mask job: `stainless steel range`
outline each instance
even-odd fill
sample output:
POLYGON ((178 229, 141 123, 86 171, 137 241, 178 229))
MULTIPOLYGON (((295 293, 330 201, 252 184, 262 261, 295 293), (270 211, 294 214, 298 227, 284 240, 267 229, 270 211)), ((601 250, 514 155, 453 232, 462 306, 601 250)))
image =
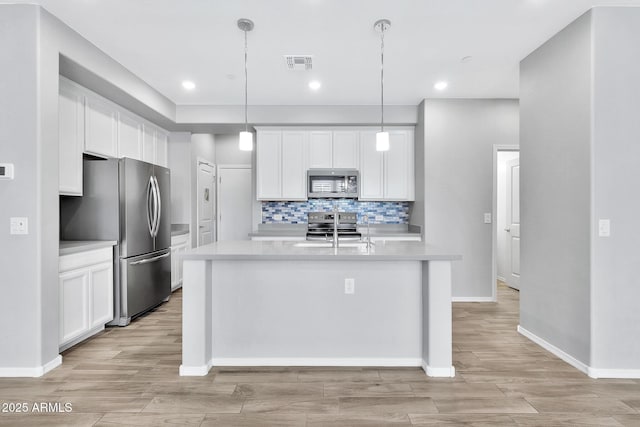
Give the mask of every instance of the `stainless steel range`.
POLYGON ((333 240, 335 225, 335 215, 338 214, 337 229, 338 238, 342 241, 347 240, 360 240, 362 236, 357 230, 357 212, 308 212, 308 230, 306 236, 307 240, 333 240))

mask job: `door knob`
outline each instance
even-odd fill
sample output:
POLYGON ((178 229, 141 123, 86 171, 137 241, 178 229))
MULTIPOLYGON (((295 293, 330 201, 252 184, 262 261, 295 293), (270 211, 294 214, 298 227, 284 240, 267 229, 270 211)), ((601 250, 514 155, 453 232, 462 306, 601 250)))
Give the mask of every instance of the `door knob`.
POLYGON ((510 228, 508 227, 504 229, 504 231, 509 232, 510 232, 510 228))

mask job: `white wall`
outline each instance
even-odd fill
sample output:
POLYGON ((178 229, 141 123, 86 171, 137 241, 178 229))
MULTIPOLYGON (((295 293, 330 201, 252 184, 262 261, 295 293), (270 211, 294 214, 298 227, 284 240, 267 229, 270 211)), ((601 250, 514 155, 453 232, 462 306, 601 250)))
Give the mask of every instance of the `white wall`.
POLYGON ((507 208, 506 200, 507 196, 506 189, 507 191, 507 162, 519 157, 519 152, 509 151, 499 151, 497 157, 497 211, 495 215, 497 223, 497 243, 496 252, 497 274, 499 280, 504 280, 510 272, 508 248, 508 240, 511 236, 504 230, 507 226, 506 220, 507 208))
MULTIPOLYGON (((424 127, 424 139, 416 138, 416 153, 424 158, 416 158, 416 170, 424 169, 424 234, 426 242, 462 254, 464 260, 453 263, 453 298, 468 298, 486 300, 493 298, 492 224, 484 224, 484 214, 493 211, 493 145, 518 145, 519 108, 517 100, 441 99, 429 99, 424 101, 424 115, 421 119, 424 127)), ((411 224, 420 225, 421 219, 414 214, 420 211, 420 197, 416 196, 411 224)), ((415 187, 420 188, 421 182, 415 187)))
POLYGON ((591 347, 590 285, 591 199, 591 71, 592 57, 591 34, 591 13, 589 12, 568 26, 521 62, 520 85, 521 134, 520 153, 521 175, 521 256, 520 326, 557 347, 583 363, 589 364, 591 347))
POLYGON ((640 265, 640 122, 640 51, 637 43, 640 38, 640 8, 597 8, 593 10, 592 26, 593 69, 592 124, 592 210, 590 233, 592 237, 591 266, 592 294, 591 313, 592 336, 591 367, 597 370, 622 369, 636 377, 640 377, 640 287, 638 283, 638 269, 640 265), (602 218, 611 219, 611 238, 597 237, 598 221, 602 218))
MULTIPOLYGON (((232 134, 215 134, 215 145, 216 163, 222 165, 226 164, 227 165, 233 164, 240 165, 251 164, 253 151, 241 151, 238 147, 238 133, 232 134)), ((255 140, 255 133, 254 135, 254 142, 255 140)))

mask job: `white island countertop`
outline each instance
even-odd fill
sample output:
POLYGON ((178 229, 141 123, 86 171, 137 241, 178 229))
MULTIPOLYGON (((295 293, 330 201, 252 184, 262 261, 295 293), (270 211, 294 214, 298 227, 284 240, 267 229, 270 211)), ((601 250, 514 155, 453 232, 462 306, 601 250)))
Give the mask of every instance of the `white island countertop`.
POLYGON ((181 254, 181 259, 186 260, 329 260, 414 261, 461 260, 462 256, 452 251, 445 250, 420 242, 402 241, 378 242, 368 251, 365 246, 355 247, 347 247, 348 243, 339 248, 325 247, 309 247, 308 242, 275 241, 222 241, 199 247, 181 254))

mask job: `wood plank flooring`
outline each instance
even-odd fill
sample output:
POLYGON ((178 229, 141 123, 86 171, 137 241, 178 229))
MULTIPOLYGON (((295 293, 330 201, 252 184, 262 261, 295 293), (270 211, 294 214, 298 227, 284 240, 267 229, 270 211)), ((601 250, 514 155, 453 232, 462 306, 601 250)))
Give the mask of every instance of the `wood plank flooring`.
POLYGON ((582 425, 605 426, 640 426, 640 380, 592 380, 518 334, 518 292, 500 285, 498 303, 455 303, 453 313, 455 379, 430 379, 418 368, 215 368, 207 377, 179 377, 178 372, 181 356, 181 292, 175 293, 169 302, 125 328, 110 328, 93 339, 64 352, 62 366, 38 379, 0 379, 0 404, 26 402, 30 411, 34 404, 56 402, 72 404, 72 413, 0 414, 0 425, 95 426, 134 425, 138 426, 175 425, 210 426, 371 426, 392 425, 539 426, 582 425))

